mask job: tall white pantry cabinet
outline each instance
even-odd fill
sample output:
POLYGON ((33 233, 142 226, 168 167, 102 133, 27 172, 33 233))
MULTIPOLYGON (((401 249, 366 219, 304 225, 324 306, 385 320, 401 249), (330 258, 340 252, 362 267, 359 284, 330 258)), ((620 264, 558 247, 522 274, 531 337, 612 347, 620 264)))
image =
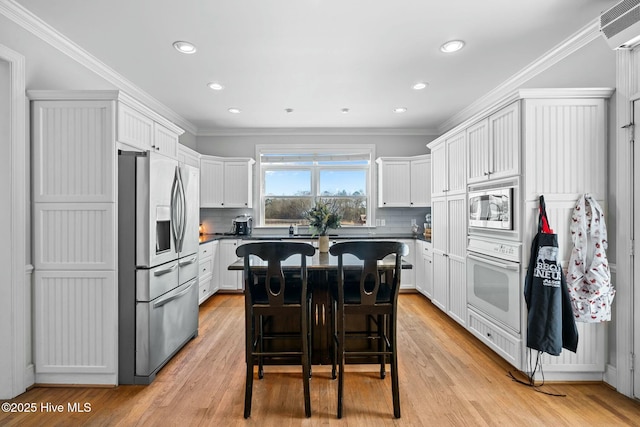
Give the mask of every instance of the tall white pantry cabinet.
MULTIPOLYGON (((551 226, 558 235, 561 263, 566 269, 572 246, 569 228, 574 205, 581 194, 590 193, 606 210, 607 168, 607 107, 613 88, 579 89, 522 89, 517 91, 428 144, 432 154, 433 272, 434 283, 433 302, 515 367, 526 372, 528 368, 528 351, 526 344, 527 311, 523 293, 531 242, 537 230, 537 213, 539 196, 544 194, 551 226), (522 243, 520 294, 521 298, 521 326, 519 334, 506 330, 480 313, 468 308, 465 318, 461 319, 461 306, 466 300, 461 288, 466 288, 466 277, 459 277, 467 249, 461 245, 466 239, 467 222, 466 201, 467 185, 497 181, 501 179, 518 179, 519 185, 517 204, 514 208, 516 234, 522 243)), ((579 345, 576 353, 565 351, 558 357, 545 354, 542 359, 546 378, 561 380, 602 380, 605 368, 606 346, 605 324, 578 323, 579 345)))
POLYGON ((43 384, 117 384, 118 329, 117 277, 117 149, 121 147, 132 150, 155 150, 174 157, 178 154, 178 138, 182 130, 120 91, 28 91, 31 102, 33 173, 34 337, 35 382, 43 384))

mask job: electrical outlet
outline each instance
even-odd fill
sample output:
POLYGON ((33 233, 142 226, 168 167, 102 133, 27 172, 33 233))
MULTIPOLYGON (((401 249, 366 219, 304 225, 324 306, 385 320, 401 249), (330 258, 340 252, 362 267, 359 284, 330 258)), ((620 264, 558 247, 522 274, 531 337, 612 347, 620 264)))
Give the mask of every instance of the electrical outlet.
POLYGON ((412 226, 417 224, 415 217, 414 219, 411 219, 411 223, 410 225, 412 226))
POLYGON ((381 226, 385 226, 385 220, 383 219, 376 219, 376 226, 380 227, 381 226))
POLYGON ((381 226, 385 226, 386 224, 386 223, 385 219, 381 219, 380 222, 381 220, 381 226))

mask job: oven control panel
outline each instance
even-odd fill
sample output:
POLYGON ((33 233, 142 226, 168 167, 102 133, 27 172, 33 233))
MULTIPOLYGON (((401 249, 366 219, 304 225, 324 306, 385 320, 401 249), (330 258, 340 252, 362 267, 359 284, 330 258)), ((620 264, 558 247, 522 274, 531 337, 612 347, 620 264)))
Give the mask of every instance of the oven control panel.
POLYGON ((515 262, 520 262, 521 248, 522 245, 518 242, 510 242, 486 238, 470 237, 468 243, 468 251, 474 252, 488 256, 499 258, 515 262))

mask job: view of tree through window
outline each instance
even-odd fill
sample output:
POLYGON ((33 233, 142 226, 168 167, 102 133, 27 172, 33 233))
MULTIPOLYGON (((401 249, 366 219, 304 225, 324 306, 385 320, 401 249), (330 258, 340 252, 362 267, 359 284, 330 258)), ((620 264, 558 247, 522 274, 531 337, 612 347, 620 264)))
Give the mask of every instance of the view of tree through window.
POLYGON ((369 203, 368 193, 371 153, 324 154, 288 153, 284 154, 264 153, 261 156, 261 172, 262 186, 261 198, 264 226, 288 226, 292 224, 307 225, 304 215, 313 205, 315 201, 320 199, 337 207, 342 217, 342 226, 367 226, 367 211, 369 203))

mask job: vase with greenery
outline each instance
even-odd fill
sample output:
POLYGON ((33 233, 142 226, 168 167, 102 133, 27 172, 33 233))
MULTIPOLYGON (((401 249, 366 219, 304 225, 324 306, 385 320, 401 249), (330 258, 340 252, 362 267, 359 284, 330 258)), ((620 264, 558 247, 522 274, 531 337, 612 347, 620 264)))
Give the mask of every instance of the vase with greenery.
POLYGON ((312 236, 319 236, 319 252, 328 252, 328 236, 327 234, 329 229, 335 229, 340 227, 342 218, 338 211, 337 206, 332 203, 319 199, 312 208, 305 213, 305 217, 309 222, 309 226, 312 236))

